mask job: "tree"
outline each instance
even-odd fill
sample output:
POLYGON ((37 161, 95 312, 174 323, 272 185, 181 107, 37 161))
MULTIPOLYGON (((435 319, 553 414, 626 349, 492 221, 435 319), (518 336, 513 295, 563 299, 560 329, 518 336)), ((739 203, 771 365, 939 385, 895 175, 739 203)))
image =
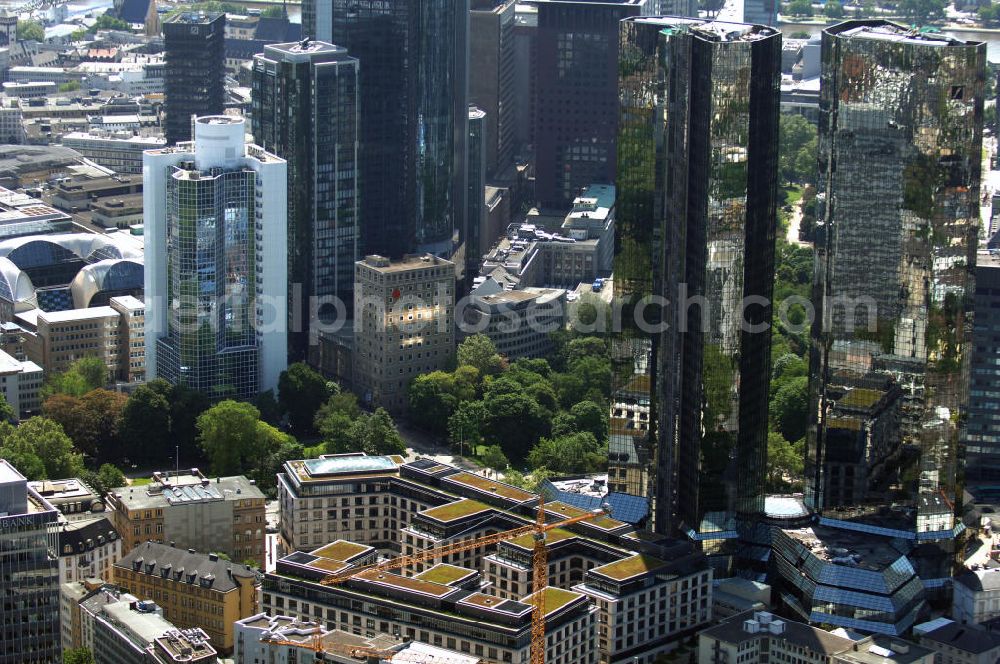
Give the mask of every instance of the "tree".
POLYGON ((321 435, 325 443, 327 453, 344 453, 352 451, 352 441, 350 437, 350 430, 351 426, 361 413, 356 397, 352 394, 347 392, 333 394, 318 410, 314 419, 314 427, 321 435))
POLYGON ((459 400, 455 394, 456 388, 454 375, 443 371, 436 371, 418 376, 409 384, 408 394, 411 418, 419 426, 429 431, 440 434, 445 433, 448 419, 457 407, 459 400))
POLYGON ((63 664, 94 664, 94 659, 90 650, 82 647, 81 648, 69 649, 63 652, 63 664))
POLYGON ((771 492, 785 491, 802 481, 802 474, 804 466, 804 441, 799 440, 796 444, 789 443, 779 432, 771 431, 768 436, 767 490, 771 492))
POLYGON ((270 389, 256 395, 252 402, 255 407, 260 411, 262 420, 270 424, 277 424, 281 418, 281 409, 274 395, 274 391, 270 389))
POLYGON ((101 466, 96 472, 89 470, 84 470, 81 476, 83 480, 89 484, 98 494, 104 494, 115 488, 126 486, 127 482, 125 475, 120 469, 113 465, 106 463, 101 466))
POLYGON ((899 9, 903 15, 918 24, 922 24, 943 19, 945 15, 945 9, 948 3, 944 0, 901 0, 899 4, 899 9))
POLYGON ((981 6, 978 10, 978 17, 985 27, 996 27, 1000 22, 1000 5, 991 3, 981 6))
POLYGON ((158 379, 151 382, 157 385, 156 389, 166 391, 162 392, 170 405, 170 430, 171 436, 183 459, 194 459, 201 458, 202 452, 199 441, 199 432, 197 428, 197 418, 209 408, 212 404, 208 396, 201 392, 183 385, 171 386, 164 381, 158 379))
POLYGON ((32 417, 15 428, 6 423, 0 424, 0 457, 6 458, 30 479, 59 479, 79 476, 84 469, 82 457, 73 447, 72 442, 57 422, 44 417, 32 417), (23 469, 18 463, 25 464, 23 469))
POLYGON ((505 361, 498 353, 492 341, 485 334, 475 334, 468 337, 457 346, 457 366, 470 366, 476 368, 481 376, 490 376, 500 374, 504 368, 505 361))
POLYGON ((843 18, 844 14, 844 10, 843 6, 839 0, 827 0, 824 6, 824 13, 826 17, 834 19, 843 18))
POLYGON ((575 430, 590 433, 600 444, 607 440, 609 427, 608 418, 608 410, 591 401, 582 401, 572 406, 569 413, 573 420, 575 430))
POLYGON ((65 83, 61 84, 58 88, 60 92, 70 92, 77 91, 81 89, 81 85, 79 81, 76 80, 72 80, 65 83))
POLYGON ((808 382, 808 376, 793 377, 783 384, 772 397, 769 407, 769 415, 772 427, 783 435, 786 440, 797 440, 804 437, 806 432, 809 401, 808 382))
POLYGON ((569 340, 556 357, 560 360, 559 369, 564 370, 580 359, 587 357, 594 357, 603 358, 608 356, 608 347, 606 342, 602 338, 594 336, 583 336, 569 340))
POLYGON ((93 34, 100 30, 112 30, 127 31, 131 28, 130 24, 106 13, 101 15, 93 25, 88 30, 89 34, 93 34))
POLYGON ((528 455, 528 464, 534 469, 545 468, 556 473, 565 474, 585 473, 594 472, 607 467, 607 453, 590 432, 578 432, 558 438, 541 438, 528 455))
POLYGON ((786 5, 787 11, 790 15, 805 16, 813 16, 813 9, 810 0, 793 0, 786 5))
POLYGON ((317 372, 304 363, 300 362, 291 365, 279 375, 278 400, 281 407, 288 414, 291 428, 298 433, 303 434, 314 432, 313 426, 315 414, 331 395, 326 380, 317 372))
POLYGON ((283 7, 278 7, 272 6, 264 9, 261 14, 261 17, 266 18, 286 18, 285 11, 283 7))
POLYGON ((783 180, 790 182, 815 181, 815 176, 816 164, 815 143, 812 149, 812 166, 811 171, 801 172, 797 159, 801 151, 809 146, 815 139, 817 135, 817 129, 810 122, 800 115, 790 114, 781 114, 779 125, 779 171, 783 180), (811 179, 807 179, 809 175, 813 175, 811 179))
POLYGON ((43 25, 37 21, 27 20, 22 20, 17 22, 16 31, 18 40, 31 40, 41 42, 45 42, 45 33, 43 25))
POLYGON ((49 380, 43 388, 43 396, 48 396, 54 394, 63 394, 80 397, 94 389, 106 387, 109 374, 106 366, 100 358, 93 356, 87 356, 76 361, 64 372, 51 374, 49 380))
POLYGON ((510 465, 507 457, 498 445, 487 446, 481 456, 481 459, 485 466, 491 469, 502 472, 506 470, 510 465))
POLYGON ((0 394, 0 422, 12 422, 15 418, 15 414, 12 407, 9 404, 3 394, 0 394))
POLYGON ((455 412, 449 417, 447 426, 449 438, 449 442, 453 448, 457 447, 460 455, 466 450, 474 450, 482 442, 481 425, 487 415, 483 401, 466 401, 460 403, 455 412))
POLYGON ((228 400, 224 400, 210 408, 198 417, 199 442, 211 462, 212 472, 217 475, 230 475, 242 473, 250 464, 258 439, 259 411, 250 404, 228 400))
POLYGON ((499 444, 509 458, 517 462, 525 459, 532 446, 543 436, 548 434, 550 426, 550 419, 547 412, 532 398, 524 394, 503 394, 493 399, 483 401, 486 411, 481 430, 487 444, 499 444))
POLYGON ((349 435, 355 447, 369 455, 386 455, 393 454, 406 455, 406 445, 399 434, 389 413, 382 408, 378 408, 372 415, 363 415, 353 423, 349 431, 349 435))
POLYGON ((119 430, 123 451, 123 457, 136 464, 145 464, 163 459, 174 452, 177 441, 176 435, 172 430, 171 405, 163 392, 170 392, 170 386, 163 381, 154 380, 137 388, 128 398, 123 409, 119 430))

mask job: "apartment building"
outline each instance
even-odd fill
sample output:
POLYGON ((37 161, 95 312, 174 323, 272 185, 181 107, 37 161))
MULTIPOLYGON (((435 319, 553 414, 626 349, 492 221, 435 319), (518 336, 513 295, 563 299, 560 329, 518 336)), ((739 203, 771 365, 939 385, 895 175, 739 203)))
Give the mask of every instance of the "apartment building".
MULTIPOLYGON (((399 572, 351 581, 330 589, 316 582, 328 573, 373 562, 379 552, 408 553, 528 525, 535 521, 540 499, 536 494, 428 459, 405 463, 402 459, 351 454, 288 462, 279 476, 282 537, 292 554, 278 561, 277 571, 264 579, 265 611, 327 620, 327 628, 394 633, 450 648, 444 626, 438 644, 429 629, 423 637, 411 617, 388 622, 366 598, 354 614, 342 613, 342 608, 358 605, 338 593, 353 588, 402 599, 408 608, 430 593, 442 600, 452 591, 434 585, 462 588, 485 596, 472 601, 491 608, 531 602, 533 537, 529 534, 493 545, 442 554, 399 572)), ((594 652, 601 662, 651 661, 678 638, 706 624, 711 616, 711 574, 704 557, 687 542, 641 539, 630 525, 603 514, 550 531, 546 534, 550 589, 585 597, 595 608, 594 652)), ((545 522, 554 523, 586 514, 583 509, 552 500, 543 506, 545 522)), ((470 640, 471 652, 492 661, 520 661, 520 650, 510 643, 491 654, 487 642, 481 655, 470 640)))
POLYGON ((44 379, 43 369, 37 363, 27 360, 21 361, 0 350, 0 388, 6 401, 12 408, 17 419, 23 419, 31 415, 40 412, 41 404, 40 392, 44 379))
POLYGON ((355 314, 354 385, 363 402, 395 412, 405 411, 407 407, 407 386, 416 376, 446 367, 454 352, 455 264, 430 254, 408 256, 398 261, 371 254, 355 264, 354 310, 355 314))
POLYGON ((133 550, 114 566, 114 581, 124 590, 143 600, 151 600, 163 608, 164 617, 183 629, 199 627, 205 631, 215 649, 225 655, 232 654, 234 646, 233 624, 238 620, 255 614, 259 611, 258 594, 260 583, 259 574, 249 567, 220 559, 216 554, 204 554, 152 542, 147 542, 133 550))
POLYGON ((265 519, 265 495, 245 476, 206 478, 197 468, 187 471, 154 473, 150 484, 116 488, 107 495, 108 509, 113 512, 113 522, 122 539, 124 554, 147 541, 173 544, 182 549, 190 548, 226 554, 235 562, 251 560, 260 566, 264 565, 265 519))
POLYGON ((914 635, 921 645, 935 652, 934 664, 995 664, 1000 658, 1000 634, 979 625, 968 625, 942 618, 937 619, 914 627, 914 635))

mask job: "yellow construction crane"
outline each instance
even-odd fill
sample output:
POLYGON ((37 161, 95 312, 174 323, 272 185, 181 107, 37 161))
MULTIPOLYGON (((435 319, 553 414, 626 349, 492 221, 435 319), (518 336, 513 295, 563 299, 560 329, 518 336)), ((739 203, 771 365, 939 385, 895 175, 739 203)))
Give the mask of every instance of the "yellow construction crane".
POLYGON ((336 585, 365 572, 397 569, 433 560, 439 557, 495 544, 530 534, 534 537, 532 557, 533 577, 532 581, 533 605, 531 632, 530 664, 544 664, 546 648, 545 639, 545 608, 544 591, 547 586, 548 577, 547 550, 545 546, 545 533, 550 530, 595 518, 610 513, 610 507, 604 504, 601 509, 571 517, 555 523, 545 523, 544 499, 540 496, 535 523, 506 531, 423 550, 382 562, 334 573, 321 580, 322 585, 336 585))

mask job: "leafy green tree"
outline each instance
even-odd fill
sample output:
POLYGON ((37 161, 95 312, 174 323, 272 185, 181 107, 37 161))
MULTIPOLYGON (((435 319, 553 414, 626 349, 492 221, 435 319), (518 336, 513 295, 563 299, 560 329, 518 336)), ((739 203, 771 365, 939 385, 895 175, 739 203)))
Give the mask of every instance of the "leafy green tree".
POLYGON ((481 460, 485 466, 491 469, 502 472, 506 470, 509 466, 509 461, 500 446, 496 445, 487 446, 481 456, 481 460))
POLYGON ((17 24, 16 31, 18 40, 31 40, 41 42, 45 42, 44 28, 42 24, 36 21, 28 20, 20 20, 17 24))
POLYGON ((207 395, 201 392, 183 385, 171 386, 164 381, 154 380, 153 384, 164 383, 155 389, 167 388, 166 397, 170 406, 170 431, 172 439, 179 448, 182 459, 195 459, 200 458, 201 452, 197 422, 198 417, 208 409, 212 404, 207 395))
POLYGON ((595 357, 602 358, 607 357, 608 349, 607 344, 604 339, 594 336, 581 336, 568 341, 563 348, 558 351, 557 358, 559 362, 558 366, 559 370, 565 370, 579 360, 586 357, 595 357))
POLYGON ((804 437, 806 432, 809 401, 808 382, 808 376, 799 376, 791 379, 784 383, 772 397, 769 407, 769 415, 772 427, 783 435, 786 440, 797 440, 804 437))
POLYGON ((1000 22, 1000 8, 997 4, 989 3, 979 7, 978 14, 980 21, 985 27, 996 27, 1000 22))
POLYGON ((212 472, 217 475, 230 475, 242 473, 251 464, 258 438, 259 411, 250 404, 228 400, 224 400, 205 411, 197 420, 197 426, 200 433, 200 443, 211 464, 212 472))
POLYGON ((609 429, 608 410, 592 401, 582 401, 571 406, 570 413, 574 421, 575 430, 589 433, 600 443, 606 442, 609 429))
POLYGON ((829 18, 835 19, 844 17, 844 10, 843 6, 839 0, 827 0, 824 6, 824 15, 829 18))
POLYGON ((0 394, 0 422, 12 422, 15 418, 15 414, 13 409, 9 404, 3 394, 0 394))
POLYGON ((315 414, 331 395, 325 379, 317 372, 304 363, 299 362, 293 364, 280 374, 278 388, 278 401, 284 411, 288 413, 291 428, 299 434, 312 433, 315 414))
POLYGON ((801 440, 794 444, 788 442, 779 432, 771 431, 768 436, 767 490, 773 492, 785 491, 801 483, 803 479, 804 457, 804 441, 801 440))
POLYGON ((808 0, 793 0, 786 5, 786 10, 788 14, 798 16, 813 16, 813 8, 811 2, 808 0))
POLYGON ((612 374, 610 362, 607 356, 587 356, 576 360, 569 365, 569 373, 579 377, 584 385, 588 388, 588 394, 596 393, 606 400, 610 395, 612 374))
MULTIPOLYGON (((816 170, 815 140, 817 136, 817 129, 810 122, 800 115, 790 114, 781 114, 779 125, 779 171, 783 180, 790 182, 800 182, 805 180, 808 173, 802 173, 797 162, 797 157, 802 150, 812 144, 813 148, 812 159, 812 171, 816 170)), ((809 182, 815 180, 814 174, 809 182)))
POLYGON ((277 424, 281 418, 281 409, 275 396, 273 390, 270 389, 257 395, 252 402, 255 407, 260 411, 262 420, 270 424, 277 424))
POLYGON ((82 457, 74 448, 72 442, 57 422, 43 417, 31 417, 15 428, 5 423, 0 424, 0 457, 7 458, 25 475, 35 475, 31 479, 59 479, 79 476, 84 469, 82 457), (19 461, 25 464, 25 469, 17 465, 19 461), (41 462, 40 470, 35 459, 41 462))
POLYGON ((465 401, 460 403, 457 409, 448 419, 448 426, 449 442, 453 448, 459 448, 459 453, 475 448, 482 442, 481 426, 486 416, 486 410, 483 401, 465 401))
POLYGON ((900 0, 899 4, 899 8, 902 14, 916 23, 922 25, 930 22, 943 20, 945 13, 945 9, 948 3, 943 0, 900 0))
POLYGON ((66 372, 52 374, 42 391, 44 396, 49 396, 53 394, 64 394, 77 397, 81 397, 92 390, 105 387, 109 376, 107 368, 99 357, 88 356, 74 362, 66 372))
POLYGON ((276 476, 286 461, 304 457, 304 449, 292 436, 265 422, 257 421, 254 444, 246 462, 243 471, 249 478, 255 480, 257 486, 270 497, 276 496, 277 490, 276 476))
POLYGON ((108 30, 129 31, 131 26, 126 22, 108 14, 102 14, 92 26, 88 30, 89 34, 93 34, 100 30, 108 30))
POLYGON ((73 80, 65 83, 61 84, 58 88, 60 92, 72 92, 77 91, 81 89, 81 85, 79 81, 73 80))
POLYGON ((116 488, 126 486, 127 482, 125 475, 119 468, 109 463, 105 463, 96 471, 84 470, 81 476, 98 494, 104 494, 116 488))
POLYGON ((349 431, 349 435, 355 447, 369 455, 388 455, 393 454, 406 455, 406 446, 396 428, 395 424, 389 413, 382 408, 378 408, 372 415, 363 415, 354 422, 349 431))
POLYGON ((505 360, 497 351, 492 341, 485 334, 475 334, 468 337, 457 346, 457 366, 470 366, 476 368, 482 377, 500 374, 505 367, 505 360))
POLYGON ((135 463, 144 465, 164 458, 175 451, 175 437, 172 430, 171 404, 164 392, 169 394, 170 386, 163 381, 154 380, 137 388, 128 398, 122 411, 121 423, 119 429, 123 450, 123 457, 135 463))
POLYGON ((454 374, 442 371, 436 371, 418 376, 409 384, 408 395, 411 418, 417 425, 429 431, 440 434, 445 432, 448 419, 457 407, 459 400, 455 394, 456 388, 454 374))
POLYGON ((90 650, 82 647, 81 648, 69 649, 63 652, 63 664, 94 664, 94 659, 90 650))
POLYGON ((353 443, 350 437, 351 426, 361 414, 356 397, 348 392, 341 392, 331 396, 326 403, 321 406, 315 417, 314 426, 323 438, 327 453, 344 453, 352 451, 353 443))
POLYGON ((578 432, 554 439, 543 438, 534 446, 528 456, 528 463, 533 469, 546 468, 556 473, 566 474, 595 472, 607 466, 607 452, 590 432, 578 432))
POLYGON ((550 416, 532 397, 522 394, 502 394, 492 399, 484 399, 485 415, 481 428, 486 444, 499 444, 508 457, 516 462, 525 459, 530 449, 541 437, 548 435, 550 428, 550 416))

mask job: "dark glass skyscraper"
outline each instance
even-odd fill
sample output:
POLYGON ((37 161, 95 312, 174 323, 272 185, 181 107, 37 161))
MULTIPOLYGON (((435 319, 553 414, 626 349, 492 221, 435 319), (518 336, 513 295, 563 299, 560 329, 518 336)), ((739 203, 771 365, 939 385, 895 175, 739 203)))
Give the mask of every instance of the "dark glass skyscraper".
POLYGON ((226 17, 224 13, 181 12, 163 23, 165 68, 164 75, 164 108, 166 116, 165 134, 168 145, 191 140, 192 116, 219 115, 225 111, 225 70, 224 37, 226 17))
POLYGON ((1000 498, 1000 381, 1000 256, 980 251, 977 257, 974 309, 975 313, 970 383, 969 411, 966 438, 966 487, 979 501, 988 502, 1000 498))
POLYGON ((955 518, 960 505, 960 431, 966 415, 972 328, 971 313, 978 223, 986 47, 983 43, 957 41, 934 32, 917 31, 883 21, 848 21, 823 31, 819 142, 820 191, 827 203, 818 227, 811 376, 812 399, 806 461, 808 505, 840 520, 873 524, 896 533, 915 533, 920 542, 942 544, 935 564, 921 563, 920 577, 947 576, 950 543, 962 526, 955 518))
POLYGON ((617 240, 615 268, 615 291, 626 303, 622 333, 615 343, 615 405, 643 400, 651 426, 644 454, 649 458, 647 490, 653 499, 654 529, 667 534, 681 528, 690 533, 723 529, 733 517, 751 519, 763 513, 770 350, 770 322, 777 195, 777 151, 781 36, 767 27, 689 19, 637 17, 622 22, 620 53, 620 99, 617 240), (643 327, 660 322, 645 309, 645 316, 636 311, 648 294, 665 298, 659 332, 643 327))
POLYGON ((361 145, 360 178, 361 213, 365 252, 397 257, 416 250, 450 255, 457 231, 463 228, 466 205, 465 167, 467 130, 467 48, 468 0, 305 0, 303 4, 303 34, 344 47, 360 61, 360 111, 361 145))
POLYGON ((535 90, 537 102, 535 119, 536 197, 544 205, 568 208, 584 188, 594 183, 612 183, 615 177, 616 157, 615 146, 618 111, 616 97, 619 22, 624 18, 653 13, 652 0, 597 1, 593 0, 535 0, 538 10, 535 62, 535 90))
POLYGON ((345 307, 341 315, 349 314, 353 304, 354 263, 360 259, 360 236, 358 184, 359 64, 344 48, 321 42, 309 42, 268 45, 254 60, 252 132, 256 141, 288 162, 288 183, 289 285, 292 290, 290 346, 290 357, 302 360, 306 354, 309 330, 316 316, 329 320, 337 315, 331 298, 338 297, 345 307))

